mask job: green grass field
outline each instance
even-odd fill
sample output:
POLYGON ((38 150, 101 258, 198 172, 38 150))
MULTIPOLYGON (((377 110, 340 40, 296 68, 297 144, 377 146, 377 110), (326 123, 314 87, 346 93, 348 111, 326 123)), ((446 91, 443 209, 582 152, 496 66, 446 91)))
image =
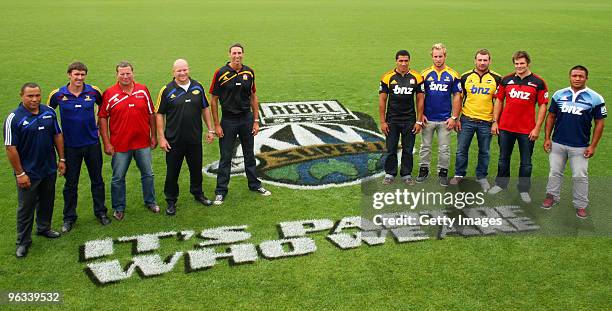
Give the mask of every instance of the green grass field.
MULTIPOLYGON (((66 82, 65 70, 70 61, 81 60, 89 66, 88 82, 103 89, 114 83, 115 64, 123 59, 133 62, 137 81, 146 84, 154 96, 171 78, 171 64, 178 57, 189 60, 192 76, 208 86, 215 69, 227 62, 227 47, 238 40, 245 45, 245 63, 255 69, 260 102, 336 99, 353 111, 366 112, 378 120, 377 92, 380 75, 394 66, 395 51, 408 48, 412 55, 411 67, 420 70, 432 64, 429 55, 431 44, 442 41, 448 48, 447 64, 462 73, 472 68, 474 51, 485 46, 492 52, 492 69, 503 75, 512 71, 511 53, 522 48, 532 55, 532 70, 545 79, 551 92, 568 85, 567 70, 577 63, 590 68, 589 86, 608 99, 612 98, 612 61, 609 57, 612 3, 604 1, 419 1, 212 1, 52 1, 3 1, 0 40, 2 48, 0 84, 0 115, 3 120, 19 101, 18 90, 25 81, 39 82, 45 95, 66 82)), ((315 253, 297 258, 274 260, 261 259, 252 265, 230 266, 225 259, 209 270, 186 274, 181 260, 172 273, 145 279, 136 275, 115 285, 96 286, 84 271, 86 263, 79 261, 79 246, 89 240, 174 230, 198 230, 225 225, 249 225, 253 243, 279 238, 275 225, 282 221, 323 218, 336 219, 360 214, 360 186, 308 191, 269 186, 274 196, 263 198, 248 192, 245 177, 232 177, 229 200, 220 207, 202 208, 189 196, 186 164, 181 175, 178 215, 173 218, 149 213, 143 206, 138 171, 132 163, 128 176, 128 206, 125 220, 102 228, 93 217, 86 169, 82 171, 79 193, 79 219, 73 231, 54 242, 34 236, 28 257, 24 261, 14 258, 16 189, 9 162, 2 155, 0 162, 0 205, 4 216, 0 221, 0 291, 59 291, 64 294, 62 307, 73 309, 474 309, 516 309, 609 310, 612 306, 612 241, 611 237, 571 237, 505 236, 481 238, 436 240, 340 250, 327 241, 324 233, 313 234, 318 249, 315 253)), ((611 130, 606 129, 595 158, 590 161, 590 175, 599 177, 603 190, 612 173, 609 158, 612 147, 611 130)), ((165 208, 163 193, 165 166, 163 152, 154 150, 157 200, 165 208)), ((544 177, 548 175, 548 160, 541 148, 542 136, 535 147, 533 176, 544 177)), ((62 228, 62 178, 58 178, 53 228, 62 228)), ((163 240, 161 257, 193 247, 163 240)), ((219 159, 217 141, 204 147, 204 164, 219 159)), ((495 139, 491 145, 490 180, 497 172, 498 147, 495 139)), ((107 205, 110 209, 110 157, 104 156, 104 175, 107 188, 107 205)), ((129 245, 119 246, 116 255, 124 266, 131 259, 129 245)), ((204 177, 205 194, 212 195, 215 179, 204 177)), ((473 174, 476 156, 474 147, 468 173, 473 174)), ((531 191, 536 200, 542 199, 541 188, 531 191)), ((605 202, 606 193, 590 193, 605 202)), ((516 176, 518 161, 514 159, 512 175, 516 176)), ((610 208, 603 203, 591 209, 610 208)))

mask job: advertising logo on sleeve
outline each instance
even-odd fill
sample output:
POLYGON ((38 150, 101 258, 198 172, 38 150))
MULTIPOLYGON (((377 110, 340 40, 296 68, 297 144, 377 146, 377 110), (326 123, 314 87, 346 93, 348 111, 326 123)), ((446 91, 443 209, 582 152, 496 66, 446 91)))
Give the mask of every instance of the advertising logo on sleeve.
MULTIPOLYGON (((363 113, 351 111, 335 100, 316 101, 261 103, 259 116, 261 125, 259 133, 255 136, 254 151, 257 162, 257 175, 266 183, 300 189, 317 189, 357 184, 363 179, 381 176, 384 162, 385 138, 379 131, 373 118, 363 113)), ((234 149, 231 170, 232 175, 244 174, 244 162, 241 145, 236 145, 234 149)), ((218 169, 218 160, 204 167, 203 172, 215 177, 218 169)))

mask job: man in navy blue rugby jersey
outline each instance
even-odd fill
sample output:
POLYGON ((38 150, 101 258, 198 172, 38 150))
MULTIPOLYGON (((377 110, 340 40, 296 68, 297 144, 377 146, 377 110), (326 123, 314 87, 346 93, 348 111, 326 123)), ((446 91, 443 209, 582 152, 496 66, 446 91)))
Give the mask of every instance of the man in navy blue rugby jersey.
POLYGON ((586 67, 578 65, 569 70, 570 86, 555 92, 552 98, 548 116, 546 120, 544 150, 549 154, 550 170, 545 199, 542 205, 543 209, 549 209, 560 201, 560 192, 563 179, 563 174, 567 160, 569 160, 572 173, 573 187, 573 201, 577 217, 586 219, 587 215, 586 209, 588 204, 588 159, 594 156, 598 144, 602 135, 604 127, 604 118, 608 117, 603 97, 585 85, 588 79, 588 71, 586 67), (595 124, 592 141, 590 138, 593 119, 595 124))
POLYGON ((100 90, 95 86, 84 83, 88 72, 87 66, 80 62, 73 62, 68 66, 67 73, 69 80, 68 84, 52 91, 48 100, 48 105, 55 109, 59 108, 61 123, 63 129, 65 144, 66 166, 65 184, 63 191, 64 203, 62 232, 69 232, 73 227, 77 219, 78 186, 82 162, 85 162, 91 183, 93 214, 103 226, 111 222, 107 215, 107 209, 105 205, 105 187, 101 172, 103 163, 98 128, 95 116, 95 107, 101 105, 102 97, 100 90))

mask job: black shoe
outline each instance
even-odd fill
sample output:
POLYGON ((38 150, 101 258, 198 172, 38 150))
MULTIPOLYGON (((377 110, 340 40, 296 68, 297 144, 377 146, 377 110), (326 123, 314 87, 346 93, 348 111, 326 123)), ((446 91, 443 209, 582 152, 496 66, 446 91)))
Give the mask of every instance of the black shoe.
POLYGON ((107 216, 106 214, 103 214, 98 217, 97 216, 99 223, 100 221, 101 225, 105 226, 111 223, 111 221, 107 216))
POLYGON ((62 235, 58 232, 54 231, 50 229, 42 232, 37 232, 37 235, 47 237, 45 238, 53 239, 58 238, 62 235))
POLYGON ((211 206, 213 203, 213 201, 209 200, 206 196, 202 195, 198 195, 200 196, 194 196, 194 200, 195 200, 205 206, 211 206))
POLYGON ((417 182, 419 183, 424 182, 427 178, 429 174, 429 168, 424 166, 421 166, 419 170, 419 173, 416 179, 417 182))
POLYGON ((27 256, 29 245, 18 245, 16 249, 16 257, 19 258, 23 258, 27 256))
POLYGON ((170 216, 174 216, 176 213, 176 203, 174 202, 168 202, 168 205, 166 209, 166 214, 170 216))
POLYGON ((448 172, 448 170, 446 169, 440 169, 438 174, 439 178, 439 181, 440 185, 445 187, 449 185, 448 172))
POLYGON ((71 222, 64 222, 61 229, 62 233, 66 233, 71 231, 73 226, 73 223, 71 222))

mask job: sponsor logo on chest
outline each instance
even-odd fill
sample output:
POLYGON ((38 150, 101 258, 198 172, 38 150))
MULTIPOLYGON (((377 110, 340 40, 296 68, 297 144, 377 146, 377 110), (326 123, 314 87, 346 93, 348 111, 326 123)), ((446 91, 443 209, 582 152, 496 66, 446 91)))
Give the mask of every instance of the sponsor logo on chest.
POLYGON ((582 115, 582 111, 585 109, 581 107, 572 106, 566 103, 564 103, 561 107, 561 112, 566 113, 568 113, 576 115, 582 115))
POLYGON ((470 88, 470 92, 473 94, 477 94, 490 95, 491 93, 491 88, 487 87, 478 87, 474 85, 470 88))
POLYGON ((518 91, 514 89, 512 89, 508 94, 510 98, 526 100, 529 100, 531 95, 531 93, 530 92, 522 91, 518 91))
POLYGON ((429 86, 429 89, 433 91, 440 91, 444 92, 448 91, 448 85, 446 84, 440 84, 431 82, 429 86))
POLYGON ((395 86, 393 89, 394 94, 399 95, 411 95, 413 92, 413 88, 411 87, 400 87, 399 85, 395 85, 395 86))

